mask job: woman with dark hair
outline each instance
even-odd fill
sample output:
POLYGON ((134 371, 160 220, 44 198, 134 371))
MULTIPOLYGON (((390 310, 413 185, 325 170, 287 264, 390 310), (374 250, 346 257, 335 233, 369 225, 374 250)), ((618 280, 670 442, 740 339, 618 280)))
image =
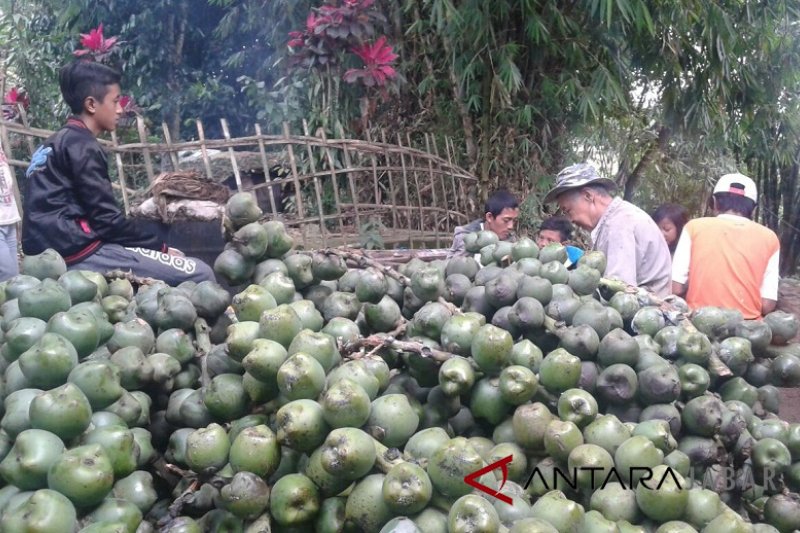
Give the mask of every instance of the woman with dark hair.
POLYGON ((653 220, 655 221, 661 231, 672 255, 673 255, 684 226, 689 220, 688 211, 682 206, 677 204, 667 203, 658 207, 652 215, 653 220))

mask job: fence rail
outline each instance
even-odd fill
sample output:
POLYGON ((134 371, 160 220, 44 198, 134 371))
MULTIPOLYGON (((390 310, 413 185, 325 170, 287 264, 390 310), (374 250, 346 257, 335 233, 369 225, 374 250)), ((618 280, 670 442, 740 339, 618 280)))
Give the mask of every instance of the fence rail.
MULTIPOLYGON (((301 133, 292 132, 287 123, 278 135, 263 134, 259 125, 254 126, 252 135, 232 138, 226 120, 220 120, 222 138, 207 138, 204 123, 195 120, 196 140, 180 141, 173 140, 165 124, 155 137, 140 116, 134 122, 100 141, 109 153, 113 185, 119 192, 125 211, 130 214, 156 176, 163 172, 193 170, 211 180, 225 183, 233 190, 254 192, 265 213, 284 221, 296 234, 305 248, 358 244, 367 232, 379 236, 385 244, 412 247, 448 247, 455 226, 468 222, 468 214, 475 210, 474 199, 479 179, 454 163, 458 159, 453 140, 424 133, 413 143, 411 137, 380 131, 380 139, 328 138, 323 131, 312 134, 304 121, 301 133)), ((20 123, 0 121, 0 139, 12 166, 25 170, 36 146, 54 132, 30 127, 23 111, 20 123)))

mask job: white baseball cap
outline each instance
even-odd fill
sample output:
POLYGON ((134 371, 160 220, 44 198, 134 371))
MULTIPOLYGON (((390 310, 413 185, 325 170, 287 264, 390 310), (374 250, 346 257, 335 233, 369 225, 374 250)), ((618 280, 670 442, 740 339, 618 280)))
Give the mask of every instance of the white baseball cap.
POLYGON ((757 190, 755 182, 751 178, 739 173, 730 173, 722 176, 717 182, 713 190, 713 194, 722 193, 729 193, 743 196, 750 199, 754 202, 758 203, 757 194, 757 190))

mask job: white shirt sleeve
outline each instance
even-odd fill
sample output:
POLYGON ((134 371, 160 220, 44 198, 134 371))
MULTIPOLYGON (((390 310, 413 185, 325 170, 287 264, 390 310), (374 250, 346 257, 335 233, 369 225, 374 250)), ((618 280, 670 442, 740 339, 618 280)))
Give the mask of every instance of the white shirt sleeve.
POLYGON ((770 258, 766 268, 760 291, 762 298, 777 301, 778 297, 779 281, 779 262, 780 250, 778 249, 770 258))
POLYGON ((672 259, 672 281, 685 285, 688 281, 691 256, 692 241, 687 231, 683 231, 680 237, 672 259))

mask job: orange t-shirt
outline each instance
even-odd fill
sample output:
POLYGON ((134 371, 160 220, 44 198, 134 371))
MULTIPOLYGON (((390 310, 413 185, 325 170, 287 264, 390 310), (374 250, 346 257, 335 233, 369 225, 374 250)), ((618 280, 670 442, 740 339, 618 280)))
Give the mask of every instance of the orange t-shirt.
POLYGON ((761 289, 769 260, 780 248, 778 236, 770 229, 742 217, 709 217, 690 220, 683 229, 691 239, 691 250, 686 301, 692 309, 707 306, 714 306, 740 310, 746 319, 760 318, 762 300, 761 289))

